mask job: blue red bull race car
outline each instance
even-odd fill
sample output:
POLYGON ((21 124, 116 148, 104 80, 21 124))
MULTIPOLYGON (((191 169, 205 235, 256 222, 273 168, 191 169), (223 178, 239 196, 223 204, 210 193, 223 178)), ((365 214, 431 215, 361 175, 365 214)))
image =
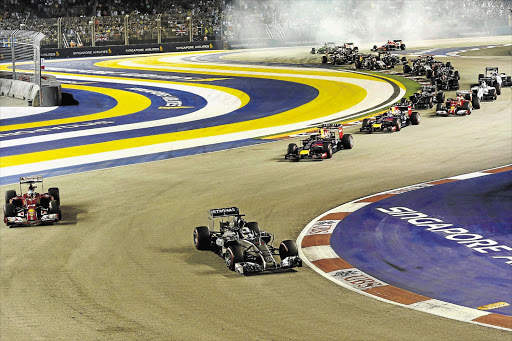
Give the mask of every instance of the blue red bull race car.
POLYGON ((384 113, 371 118, 364 119, 360 131, 370 133, 378 131, 400 131, 404 127, 411 125, 418 125, 421 120, 420 114, 418 112, 412 111, 412 103, 403 98, 402 101, 393 105, 384 113))
POLYGON ((287 153, 285 156, 285 160, 298 161, 302 159, 310 159, 321 160, 331 158, 333 154, 342 149, 352 149, 354 144, 352 134, 343 134, 343 128, 341 124, 324 124, 319 127, 318 133, 309 134, 306 139, 302 140, 302 146, 300 147, 294 143, 290 143, 288 146, 287 153))

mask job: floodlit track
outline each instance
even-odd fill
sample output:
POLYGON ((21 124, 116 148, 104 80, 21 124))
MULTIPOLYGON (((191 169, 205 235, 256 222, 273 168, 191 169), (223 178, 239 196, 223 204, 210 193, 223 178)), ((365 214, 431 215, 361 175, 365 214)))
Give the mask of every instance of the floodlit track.
MULTIPOLYGON (((508 87, 496 103, 485 103, 469 117, 439 118, 424 110, 421 125, 407 128, 396 134, 364 135, 353 129, 355 145, 353 150, 341 151, 328 161, 289 163, 282 161, 289 140, 250 146, 126 166, 113 162, 103 169, 48 178, 44 187, 60 187, 64 221, 54 226, 9 229, 0 227, 0 291, 2 340, 69 339, 98 340, 236 340, 255 339, 278 340, 398 340, 456 340, 507 339, 507 332, 451 320, 385 303, 340 288, 307 267, 285 273, 243 277, 228 271, 221 259, 211 253, 196 251, 192 242, 193 227, 206 224, 206 209, 237 205, 248 219, 258 221, 263 228, 276 234, 276 240, 295 239, 310 220, 341 203, 395 188, 508 164, 512 161, 510 108, 512 93, 508 87)), ((457 60, 453 64, 461 70, 463 84, 469 84, 489 61, 457 60)), ((286 57, 308 58, 308 51, 286 49, 286 57)), ((509 60, 493 61, 508 73, 512 72, 509 60)), ((2 193, 12 187, 2 185, 2 193)))

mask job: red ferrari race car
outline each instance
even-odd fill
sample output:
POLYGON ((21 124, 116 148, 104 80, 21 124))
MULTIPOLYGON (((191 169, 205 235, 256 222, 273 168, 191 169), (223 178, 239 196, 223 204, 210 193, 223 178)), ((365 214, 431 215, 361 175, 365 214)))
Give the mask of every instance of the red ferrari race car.
POLYGON ((353 149, 353 138, 351 134, 344 134, 342 125, 333 123, 331 124, 323 124, 319 129, 318 133, 308 135, 307 139, 302 140, 302 146, 299 148, 294 142, 288 145, 287 153, 285 156, 285 160, 298 161, 301 159, 312 159, 321 160, 331 158, 333 154, 342 149, 353 149))
POLYGON ((403 40, 387 40, 389 41, 380 47, 378 47, 375 44, 371 50, 372 51, 384 51, 401 50, 405 50, 406 46, 402 41, 403 40))
POLYGON ((446 116, 451 115, 457 115, 462 116, 471 114, 473 107, 478 108, 480 107, 478 96, 474 96, 471 90, 468 91, 456 91, 456 98, 448 98, 445 103, 438 103, 436 109, 436 115, 446 116))
POLYGON ((17 195, 16 190, 9 190, 5 192, 4 220, 5 224, 10 227, 17 226, 26 226, 55 223, 61 220, 60 197, 58 188, 49 188, 47 193, 39 193, 35 191, 37 187, 33 183, 43 183, 43 176, 27 176, 25 177, 20 177, 20 195, 17 195), (22 184, 28 184, 28 189, 25 194, 22 194, 22 184))

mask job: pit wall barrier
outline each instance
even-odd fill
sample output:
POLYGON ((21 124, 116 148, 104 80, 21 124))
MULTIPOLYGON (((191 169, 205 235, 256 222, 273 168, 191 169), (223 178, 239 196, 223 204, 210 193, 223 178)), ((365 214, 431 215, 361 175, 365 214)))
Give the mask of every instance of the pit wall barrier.
POLYGON ((15 98, 26 101, 28 106, 42 106, 46 107, 51 106, 57 106, 62 104, 62 89, 61 85, 54 76, 44 76, 41 81, 42 93, 42 104, 40 100, 40 88, 34 81, 34 75, 26 74, 17 74, 17 79, 11 79, 5 78, 3 73, 0 79, 0 95, 12 98, 15 98))
POLYGON ((265 40, 247 40, 225 41, 218 40, 206 41, 157 44, 131 45, 117 45, 90 47, 58 48, 41 48, 41 57, 46 59, 57 58, 66 58, 85 57, 126 55, 156 53, 184 52, 213 50, 239 49, 256 48, 279 47, 306 45, 314 45, 318 42, 311 40, 284 40, 269 39, 265 40))

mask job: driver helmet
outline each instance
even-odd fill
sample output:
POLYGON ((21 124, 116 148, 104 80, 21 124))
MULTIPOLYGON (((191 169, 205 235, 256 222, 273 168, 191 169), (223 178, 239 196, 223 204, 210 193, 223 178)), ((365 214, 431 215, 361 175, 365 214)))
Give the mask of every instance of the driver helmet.
POLYGON ((34 197, 35 195, 35 191, 33 189, 29 189, 27 192, 27 196, 30 197, 34 197))

